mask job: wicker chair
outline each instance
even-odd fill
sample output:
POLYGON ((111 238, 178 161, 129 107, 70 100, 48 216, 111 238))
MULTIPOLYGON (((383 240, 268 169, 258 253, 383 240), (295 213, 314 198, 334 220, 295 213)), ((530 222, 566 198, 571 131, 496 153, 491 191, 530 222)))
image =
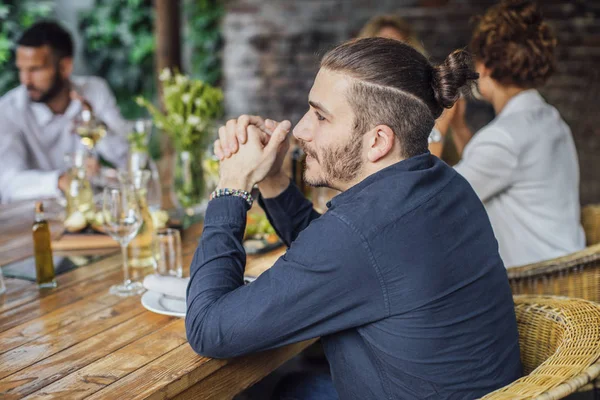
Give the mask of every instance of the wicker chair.
POLYGON ((513 294, 547 294, 581 298, 593 301, 600 302, 600 244, 596 244, 578 252, 563 257, 519 267, 509 268, 507 271, 513 294))
POLYGON ((483 397, 487 400, 512 400, 525 399, 548 400, 561 399, 583 387, 600 375, 600 305, 584 300, 550 296, 514 296, 515 308, 518 325, 522 365, 526 375, 513 383, 483 397))
POLYGON ((589 246, 600 243, 600 204, 594 204, 592 205, 588 205, 582 208, 582 223, 585 233, 587 245, 589 246))

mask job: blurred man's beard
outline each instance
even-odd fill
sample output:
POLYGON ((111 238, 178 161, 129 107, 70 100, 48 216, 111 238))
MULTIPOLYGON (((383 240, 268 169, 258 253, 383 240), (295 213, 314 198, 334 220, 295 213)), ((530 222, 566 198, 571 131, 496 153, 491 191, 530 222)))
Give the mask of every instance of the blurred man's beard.
POLYGON ((300 140, 299 144, 306 154, 314 158, 313 162, 318 164, 321 170, 320 176, 316 177, 310 177, 307 170, 309 165, 305 165, 304 178, 305 182, 314 187, 327 187, 337 189, 335 183, 346 183, 354 180, 363 167, 363 161, 361 157, 362 145, 362 133, 353 132, 351 136, 343 146, 331 149, 324 149, 320 155, 307 148, 305 144, 300 140))
MULTIPOLYGON (((66 84, 67 80, 63 79, 58 71, 56 73, 51 87, 40 95, 38 99, 29 97, 33 102, 44 103, 48 103, 58 95, 64 88, 66 84)), ((27 86, 27 90, 35 90, 39 91, 40 90, 33 86, 27 86)))

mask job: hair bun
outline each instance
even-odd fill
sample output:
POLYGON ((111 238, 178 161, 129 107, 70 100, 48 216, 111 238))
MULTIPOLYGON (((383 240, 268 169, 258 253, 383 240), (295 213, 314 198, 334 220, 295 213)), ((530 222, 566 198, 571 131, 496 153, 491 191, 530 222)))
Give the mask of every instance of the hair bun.
POLYGON ((454 50, 446 59, 443 63, 433 68, 432 80, 431 84, 433 89, 435 98, 439 105, 444 108, 451 108, 459 98, 463 88, 470 87, 473 81, 479 78, 479 74, 474 71, 471 54, 464 50, 454 50))

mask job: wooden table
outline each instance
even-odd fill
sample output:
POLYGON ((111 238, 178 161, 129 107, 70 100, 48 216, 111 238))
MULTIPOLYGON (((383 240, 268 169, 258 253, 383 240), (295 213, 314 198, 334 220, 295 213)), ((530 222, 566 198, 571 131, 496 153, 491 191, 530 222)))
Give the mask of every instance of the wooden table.
MULTIPOLYGON (((57 277, 58 288, 40 291, 34 283, 24 280, 4 278, 8 291, 0 297, 0 399, 28 398, 93 399, 227 399, 260 380, 313 342, 308 341, 261 353, 228 360, 220 360, 197 356, 187 343, 183 319, 148 312, 141 304, 139 296, 122 298, 110 295, 107 288, 123 279, 120 254, 112 254, 91 265, 75 269, 57 277)), ((0 206, 0 265, 31 256, 31 228, 33 203, 0 206)), ((261 257, 248 257, 247 274, 256 276, 270 267, 284 250, 280 249, 261 257)), ((184 232, 183 243, 184 265, 189 266, 202 226, 196 224, 184 232)))

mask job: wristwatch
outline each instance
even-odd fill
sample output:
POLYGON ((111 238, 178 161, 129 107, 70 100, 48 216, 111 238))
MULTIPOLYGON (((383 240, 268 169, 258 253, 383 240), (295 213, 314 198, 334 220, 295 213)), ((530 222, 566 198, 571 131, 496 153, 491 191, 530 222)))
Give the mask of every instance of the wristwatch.
POLYGON ((436 128, 434 127, 431 132, 428 138, 428 142, 429 144, 436 143, 442 143, 444 138, 440 131, 436 128))

